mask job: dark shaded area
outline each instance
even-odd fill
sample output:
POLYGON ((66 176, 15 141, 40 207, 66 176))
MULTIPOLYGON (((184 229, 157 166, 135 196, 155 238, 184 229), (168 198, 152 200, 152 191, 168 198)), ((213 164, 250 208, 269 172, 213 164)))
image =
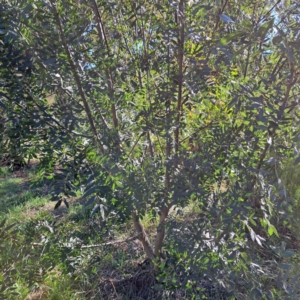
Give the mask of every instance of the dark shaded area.
MULTIPOLYGON (((11 74, 30 76, 32 72, 32 65, 33 67, 31 51, 29 50, 18 49, 18 50, 14 49, 13 45, 9 44, 6 49, 2 49, 2 54, 0 60, 3 69, 5 67, 10 69, 11 74)), ((8 82, 6 82, 6 87, 12 85, 8 82)))
POLYGON ((23 157, 15 155, 5 154, 1 155, 0 156, 0 166, 9 166, 12 171, 16 171, 24 168, 25 167, 29 168, 29 167, 26 163, 23 157))
MULTIPOLYGON (((146 259, 143 263, 139 264, 134 275, 120 280, 107 280, 100 284, 99 289, 100 299, 138 299, 142 300, 159 299, 171 299, 175 300, 190 299, 199 299, 222 300, 237 299, 224 288, 219 285, 208 280, 199 280, 191 285, 189 289, 182 287, 183 288, 177 287, 167 286, 164 282, 160 282, 157 278, 159 278, 155 272, 154 267, 150 260, 146 259)), ((181 275, 186 276, 186 273, 181 275)))
POLYGON ((32 193, 28 194, 25 192, 24 194, 24 190, 25 190, 29 191, 30 187, 29 183, 25 182, 26 183, 19 183, 7 182, 3 187, 0 185, 1 192, 0 193, 0 197, 2 198, 0 201, 0 210, 5 213, 9 211, 10 209, 19 205, 24 205, 24 204, 32 199, 32 193), (2 196, 6 194, 8 195, 5 198, 2 196))

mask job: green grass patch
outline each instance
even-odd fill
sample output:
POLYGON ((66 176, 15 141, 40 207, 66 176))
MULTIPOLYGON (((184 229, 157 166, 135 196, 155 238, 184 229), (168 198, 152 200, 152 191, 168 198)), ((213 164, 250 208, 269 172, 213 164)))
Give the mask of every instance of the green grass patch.
POLYGON ((51 209, 48 203, 49 197, 43 184, 33 187, 30 183, 30 179, 34 174, 34 170, 25 170, 21 172, 12 173, 5 167, 0 167, 0 174, 0 284, 1 288, 0 299, 85 299, 80 295, 75 294, 79 292, 75 286, 77 284, 65 270, 67 269, 66 263, 62 259, 65 254, 59 246, 59 240, 56 235, 53 225, 55 219, 51 209))
POLYGON ((42 187, 35 188, 31 188, 29 182, 21 178, 11 178, 5 177, 0 182, 0 220, 3 220, 4 218, 8 218, 13 221, 20 221, 26 219, 26 212, 28 213, 35 208, 41 207, 46 204, 49 198, 47 195, 43 195, 42 187))

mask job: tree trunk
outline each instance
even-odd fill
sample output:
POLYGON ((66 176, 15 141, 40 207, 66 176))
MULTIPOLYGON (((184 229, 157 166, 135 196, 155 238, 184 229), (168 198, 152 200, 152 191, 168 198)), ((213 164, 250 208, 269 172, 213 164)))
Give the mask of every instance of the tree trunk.
POLYGON ((135 210, 132 214, 132 216, 133 222, 138 234, 138 237, 141 242, 143 246, 143 248, 146 254, 149 259, 154 260, 154 253, 147 235, 141 222, 136 211, 135 210))
POLYGON ((155 242, 154 254, 156 257, 160 257, 163 245, 163 241, 165 236, 165 222, 168 216, 169 211, 169 207, 165 207, 161 209, 160 222, 160 223, 157 229, 157 234, 155 242))

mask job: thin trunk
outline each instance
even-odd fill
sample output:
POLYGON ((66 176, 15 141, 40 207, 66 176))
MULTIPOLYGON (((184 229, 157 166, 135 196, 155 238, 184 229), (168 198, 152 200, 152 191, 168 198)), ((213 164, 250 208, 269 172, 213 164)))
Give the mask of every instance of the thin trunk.
POLYGON ((149 145, 149 149, 151 157, 152 158, 154 158, 154 153, 152 144, 150 134, 151 133, 147 132, 147 137, 149 145))
POLYGON ((62 25, 58 11, 57 11, 55 3, 53 3, 53 0, 50 0, 52 8, 53 9, 55 18, 59 29, 60 37, 62 41, 63 46, 68 58, 68 61, 70 65, 80 96, 82 101, 84 105, 85 111, 87 115, 88 119, 90 125, 96 142, 99 146, 99 148, 102 154, 104 154, 104 149, 102 144, 99 139, 90 108, 88 102, 84 93, 80 78, 68 47, 66 39, 64 34, 62 25))
MULTIPOLYGON (((114 127, 117 131, 118 129, 118 121, 117 112, 114 101, 114 93, 113 78, 111 70, 109 68, 105 68, 105 71, 106 75, 109 94, 112 103, 111 105, 111 109, 114 127)), ((108 53, 109 55, 110 51, 109 47, 105 33, 103 24, 100 12, 97 4, 95 0, 94 1, 94 11, 97 21, 97 29, 99 38, 102 44, 106 47, 108 53)), ((118 137, 118 147, 120 140, 118 135, 118 137)))
POLYGON ((149 259, 154 260, 155 256, 148 237, 140 220, 136 211, 132 212, 132 218, 133 222, 138 234, 138 238, 141 242, 143 246, 143 248, 146 254, 149 259))
POLYGON ((177 110, 176 127, 175 132, 175 154, 178 154, 179 148, 179 141, 180 125, 180 121, 182 101, 183 75, 183 68, 184 46, 184 2, 185 1, 181 0, 179 4, 179 8, 178 15, 177 19, 179 23, 179 39, 178 56, 177 60, 178 60, 179 71, 178 72, 178 89, 177 110))
POLYGON ((154 255, 159 258, 162 252, 163 245, 163 241, 165 236, 165 223, 168 216, 169 211, 169 207, 164 207, 163 209, 162 207, 160 214, 160 223, 157 229, 157 234, 155 242, 154 255))

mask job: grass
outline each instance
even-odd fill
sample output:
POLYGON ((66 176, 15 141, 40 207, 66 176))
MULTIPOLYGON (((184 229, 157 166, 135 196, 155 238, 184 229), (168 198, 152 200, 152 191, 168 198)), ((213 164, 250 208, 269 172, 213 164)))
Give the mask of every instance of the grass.
POLYGON ((11 224, 16 223, 13 229, 9 230, 2 228, 6 235, 1 242, 2 246, 0 258, 0 285, 7 286, 7 290, 0 294, 0 299, 9 299, 84 299, 75 293, 78 292, 71 277, 63 270, 67 268, 60 259, 55 265, 55 256, 60 255, 56 245, 51 246, 47 249, 36 246, 31 246, 36 242, 41 242, 41 237, 46 237, 54 239, 54 236, 46 232, 47 222, 43 229, 41 223, 46 221, 50 224, 55 221, 55 217, 48 203, 49 199, 46 187, 42 185, 35 187, 30 186, 30 179, 34 174, 35 170, 28 170, 16 173, 12 173, 6 168, 1 168, 0 189, 0 222, 6 221, 6 228, 11 224), (10 277, 13 284, 9 289, 10 277))
POLYGON ((1 231, 6 234, 4 239, 0 240, 0 280, 0 285, 6 288, 4 292, 0 293, 0 299, 89 299, 88 293, 95 293, 101 277, 114 277, 117 273, 119 278, 131 274, 134 270, 136 262, 143 259, 141 246, 135 241, 129 244, 98 247, 81 250, 76 247, 76 243, 85 244, 100 244, 104 238, 120 240, 127 237, 132 233, 129 225, 115 224, 109 224, 111 230, 104 229, 99 218, 95 217, 91 220, 88 212, 83 207, 79 191, 74 199, 68 199, 71 205, 69 209, 63 206, 57 210, 53 210, 54 204, 49 201, 47 186, 42 184, 33 187, 29 182, 35 173, 35 169, 12 173, 6 168, 0 168, 0 222, 7 221, 1 231), (13 228, 6 230, 7 226, 16 223, 13 228))
POLYGON ((8 176, 10 174, 5 171, 1 174, 4 174, 0 181, 0 196, 1 200, 0 205, 0 221, 6 218, 12 221, 20 221, 25 220, 35 207, 36 209, 45 205, 49 198, 45 194, 43 190, 44 187, 32 188, 31 189, 29 181, 31 174, 29 171, 25 173, 18 175, 21 177, 12 178, 8 176))

